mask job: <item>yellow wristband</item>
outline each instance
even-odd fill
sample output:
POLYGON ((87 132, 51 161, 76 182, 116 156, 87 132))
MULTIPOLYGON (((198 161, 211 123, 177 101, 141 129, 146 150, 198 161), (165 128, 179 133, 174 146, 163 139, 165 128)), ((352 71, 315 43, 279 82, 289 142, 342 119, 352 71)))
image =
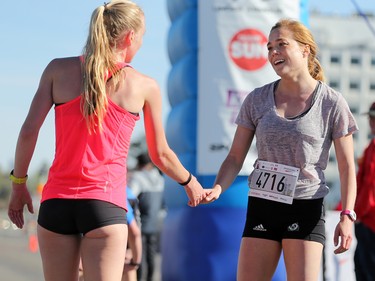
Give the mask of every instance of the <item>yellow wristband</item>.
POLYGON ((19 178, 14 176, 13 174, 14 170, 13 169, 10 173, 9 178, 13 183, 18 184, 22 184, 26 183, 28 176, 27 174, 25 177, 19 178))

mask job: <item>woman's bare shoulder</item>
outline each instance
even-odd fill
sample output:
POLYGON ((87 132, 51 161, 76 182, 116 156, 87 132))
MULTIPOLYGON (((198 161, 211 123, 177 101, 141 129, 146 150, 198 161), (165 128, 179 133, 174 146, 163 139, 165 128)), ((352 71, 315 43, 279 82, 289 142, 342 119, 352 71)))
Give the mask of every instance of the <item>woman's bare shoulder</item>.
POLYGON ((141 89, 152 92, 159 91, 159 86, 157 81, 153 78, 145 74, 140 72, 133 68, 129 68, 125 71, 127 72, 126 78, 131 78, 129 80, 136 84, 138 89, 141 89))
POLYGON ((69 73, 71 69, 76 68, 81 68, 81 65, 79 56, 74 56, 76 57, 71 57, 55 58, 50 61, 47 65, 45 70, 47 73, 51 73, 51 74, 63 71, 68 71, 69 73))

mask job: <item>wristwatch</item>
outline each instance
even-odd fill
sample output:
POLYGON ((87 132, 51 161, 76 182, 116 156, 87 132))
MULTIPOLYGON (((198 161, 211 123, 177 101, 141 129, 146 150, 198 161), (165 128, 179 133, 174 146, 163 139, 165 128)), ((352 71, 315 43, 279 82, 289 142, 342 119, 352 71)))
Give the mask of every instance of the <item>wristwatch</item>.
POLYGON ((138 263, 134 262, 134 261, 132 258, 129 264, 129 265, 137 267, 138 267, 142 264, 138 263))
POLYGON ((347 215, 348 215, 351 220, 354 221, 355 221, 357 217, 355 211, 353 210, 343 210, 342 212, 341 210, 340 216, 347 215))

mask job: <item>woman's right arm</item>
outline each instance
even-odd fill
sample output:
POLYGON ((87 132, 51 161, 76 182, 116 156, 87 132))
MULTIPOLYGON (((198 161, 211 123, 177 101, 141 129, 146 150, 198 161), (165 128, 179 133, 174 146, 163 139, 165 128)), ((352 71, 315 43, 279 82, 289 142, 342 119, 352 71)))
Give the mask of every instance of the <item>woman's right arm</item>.
POLYGON ((241 126, 238 126, 236 130, 234 138, 229 152, 227 156, 223 162, 220 168, 212 189, 207 192, 208 196, 205 198, 204 203, 209 203, 213 201, 218 199, 221 194, 228 189, 235 179, 240 171, 242 167, 249 150, 254 137, 255 131, 249 129, 241 126))
MULTIPOLYGON (((162 122, 162 102, 159 87, 154 79, 148 78, 147 88, 145 90, 145 100, 143 109, 146 140, 150 157, 154 164, 164 173, 179 183, 184 183, 190 178, 190 174, 179 160, 177 156, 168 145, 165 134, 164 128, 162 122)), ((189 199, 189 206, 197 206, 205 196, 204 190, 193 175, 190 182, 184 186, 189 199)))
MULTIPOLYGON (((43 72, 38 88, 32 102, 27 116, 20 131, 16 147, 13 175, 17 178, 22 178, 27 175, 28 169, 37 141, 39 131, 53 103, 52 98, 52 75, 51 64, 49 64, 43 72)), ((24 223, 23 212, 24 205, 27 205, 29 211, 33 212, 31 197, 27 189, 26 183, 19 184, 12 182, 13 186, 8 208, 8 214, 13 223, 17 224, 17 227, 22 228, 24 223)))
POLYGON ((21 177, 27 174, 28 169, 36 144, 39 132, 40 129, 47 115, 53 104, 52 93, 52 63, 47 66, 42 75, 40 81, 39 86, 34 96, 27 116, 21 128, 18 139, 16 148, 15 157, 14 175, 17 177, 21 177))
POLYGON ((138 268, 141 262, 142 256, 142 236, 140 228, 137 223, 135 219, 134 219, 129 223, 128 228, 128 241, 129 247, 131 250, 132 256, 130 264, 131 268, 132 267, 136 266, 138 268))

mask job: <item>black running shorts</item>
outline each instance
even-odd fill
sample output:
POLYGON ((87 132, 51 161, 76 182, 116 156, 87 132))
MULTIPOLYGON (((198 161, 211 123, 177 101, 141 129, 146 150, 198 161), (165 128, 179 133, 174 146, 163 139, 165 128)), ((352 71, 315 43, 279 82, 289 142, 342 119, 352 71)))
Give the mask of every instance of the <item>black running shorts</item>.
POLYGON ((62 234, 85 234, 90 231, 104 226, 116 224, 127 224, 126 217, 126 211, 122 208, 111 203, 99 200, 89 199, 50 199, 41 203, 38 218, 38 224, 44 228, 51 231, 62 234))
POLYGON ((281 242, 284 239, 298 239, 318 242, 324 245, 325 241, 325 217, 323 199, 300 200, 294 199, 292 205, 249 196, 246 222, 242 237, 252 237, 273 240, 281 242))

